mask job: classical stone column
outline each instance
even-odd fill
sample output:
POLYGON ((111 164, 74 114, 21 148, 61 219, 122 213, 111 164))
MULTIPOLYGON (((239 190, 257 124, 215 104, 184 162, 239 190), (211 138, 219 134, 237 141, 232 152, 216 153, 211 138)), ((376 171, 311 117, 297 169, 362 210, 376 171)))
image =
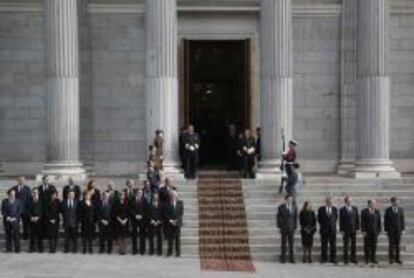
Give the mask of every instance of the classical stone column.
POLYGON ((50 175, 55 178, 63 178, 70 176, 80 179, 85 178, 85 171, 79 161, 79 56, 78 33, 78 9, 77 4, 78 0, 45 0, 46 29, 47 101, 47 162, 42 173, 50 175))
POLYGON ((281 132, 284 130, 286 141, 292 138, 292 126, 293 122, 292 109, 293 105, 292 96, 292 5, 291 0, 261 0, 260 24, 261 32, 260 42, 261 46, 261 95, 260 102, 262 139, 261 137, 262 149, 262 160, 259 171, 258 178, 262 178, 271 177, 280 173, 279 167, 282 150, 281 132))
POLYGON ((152 144, 155 134, 155 130, 160 129, 164 130, 164 169, 166 173, 170 175, 179 173, 178 152, 178 83, 177 17, 176 0, 146 0, 146 108, 147 141, 148 145, 152 144))
POLYGON ((358 121, 357 128, 357 160, 354 172, 356 178, 368 178, 379 177, 394 178, 400 176, 393 166, 389 158, 389 132, 390 110, 390 83, 388 58, 389 54, 389 0, 358 0, 358 83, 357 106, 357 117, 358 121))
POLYGON ((344 0, 342 6, 342 25, 341 40, 342 44, 341 57, 341 132, 340 155, 340 159, 338 165, 338 173, 345 175, 351 174, 355 163, 355 157, 356 139, 355 135, 356 123, 356 109, 355 104, 357 76, 357 0, 344 0))

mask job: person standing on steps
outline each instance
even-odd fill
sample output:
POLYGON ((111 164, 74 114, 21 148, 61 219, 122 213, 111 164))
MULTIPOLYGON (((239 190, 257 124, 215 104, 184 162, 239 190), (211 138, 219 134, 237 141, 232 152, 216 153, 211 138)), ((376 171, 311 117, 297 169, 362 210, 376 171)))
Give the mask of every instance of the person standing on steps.
POLYGON ((5 231, 6 241, 6 252, 12 252, 12 245, 14 245, 14 249, 15 253, 20 253, 20 224, 22 209, 21 201, 16 198, 16 193, 13 189, 8 192, 8 197, 2 201, 2 208, 1 208, 3 219, 3 223, 5 231))
POLYGON ((285 198, 285 202, 278 207, 277 220, 277 226, 280 231, 281 235, 281 254, 280 259, 281 263, 286 263, 286 256, 287 250, 286 245, 288 245, 289 259, 289 263, 295 263, 294 254, 294 235, 297 225, 297 211, 296 204, 293 199, 291 195, 287 194, 285 198))
POLYGON ((376 207, 376 200, 371 198, 368 202, 368 207, 361 211, 361 232, 363 233, 364 241, 364 248, 365 262, 367 265, 370 261, 373 264, 378 264, 376 257, 377 244, 377 240, 382 228, 381 223, 381 218, 380 211, 376 207))
POLYGON ((338 212, 337 208, 333 205, 331 196, 327 196, 325 200, 325 205, 320 207, 318 210, 318 220, 320 228, 321 244, 321 263, 327 263, 327 255, 328 243, 330 248, 330 262, 337 265, 336 254, 336 228, 338 216, 338 212))
POLYGON ((388 236, 389 242, 389 263, 393 264, 394 261, 401 265, 402 261, 400 255, 400 249, 401 237, 405 229, 405 220, 404 213, 403 209, 399 206, 399 202, 398 198, 394 196, 390 200, 392 205, 386 209, 384 219, 384 229, 388 236))
POLYGON ((314 235, 316 231, 316 216, 309 202, 305 201, 299 215, 299 219, 301 228, 301 235, 303 250, 303 263, 312 263, 312 251, 314 235))
POLYGON ((28 207, 31 197, 31 191, 30 187, 25 184, 26 180, 23 176, 17 179, 17 185, 13 186, 10 190, 14 190, 15 191, 16 199, 20 200, 22 208, 21 221, 22 219, 23 228, 22 240, 27 240, 29 237, 30 224, 28 207))
POLYGON ((296 153, 297 142, 293 140, 290 140, 288 146, 288 150, 282 155, 283 165, 287 175, 287 177, 286 192, 291 195, 295 200, 297 195, 297 190, 298 174, 297 170, 299 167, 299 165, 296 160, 297 158, 297 151, 296 153))
POLYGON ((187 133, 184 138, 185 156, 185 162, 186 160, 185 167, 186 165, 185 171, 185 175, 187 179, 195 179, 196 177, 198 165, 199 156, 200 142, 200 138, 198 134, 194 130, 194 126, 190 125, 189 124, 187 133))
POLYGON ((351 256, 350 261, 355 264, 357 264, 356 249, 356 235, 358 230, 360 226, 359 213, 357 207, 352 206, 352 201, 351 197, 347 196, 344 199, 344 205, 340 211, 340 231, 343 237, 343 255, 344 263, 347 264, 349 263, 349 259, 348 255, 350 246, 351 252, 350 251, 351 256), (351 246, 348 245, 351 243, 351 246))

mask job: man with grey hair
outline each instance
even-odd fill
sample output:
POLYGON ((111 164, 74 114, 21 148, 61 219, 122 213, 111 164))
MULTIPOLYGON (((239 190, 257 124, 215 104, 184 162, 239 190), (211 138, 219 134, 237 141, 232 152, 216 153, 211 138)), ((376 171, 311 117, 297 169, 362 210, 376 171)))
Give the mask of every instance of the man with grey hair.
POLYGON ((340 211, 340 230, 343 236, 343 240, 344 246, 343 250, 344 262, 346 264, 348 264, 349 243, 351 242, 351 262, 357 265, 356 252, 356 238, 357 230, 359 230, 359 215, 357 207, 353 206, 351 197, 347 195, 344 199, 344 205, 340 211))
POLYGON ((364 240, 364 247, 365 263, 367 264, 370 262, 374 264, 378 264, 376 257, 377 243, 378 236, 381 231, 381 218, 380 211, 376 207, 376 199, 370 199, 367 203, 367 207, 361 213, 361 230, 363 234, 364 240))
POLYGON ((336 264, 337 264, 336 255, 336 226, 338 217, 338 213, 337 209, 333 204, 333 199, 331 196, 327 196, 325 200, 325 205, 320 207, 318 210, 318 222, 320 226, 321 246, 321 263, 327 262, 327 249, 329 243, 330 251, 330 262, 336 264))
POLYGON ((81 190, 79 185, 75 184, 73 177, 69 177, 68 180, 68 184, 64 186, 63 191, 63 196, 62 194, 63 200, 67 200, 68 196, 68 194, 70 191, 74 191, 75 193, 75 198, 76 200, 80 200, 81 196, 81 190))
POLYGON ((174 190, 170 192, 170 203, 166 207, 165 211, 166 217, 167 232, 168 246, 167 256, 171 256, 173 252, 173 244, 175 241, 175 246, 176 256, 179 257, 181 253, 180 238, 181 234, 182 220, 184 212, 184 206, 183 201, 179 200, 177 191, 174 190))
POLYGON ((401 265, 402 261, 400 257, 400 250, 401 236, 405 229, 405 222, 404 213, 403 209, 399 205, 399 199, 395 196, 390 199, 391 206, 386 209, 384 219, 384 228, 385 232, 387 232, 389 240, 389 263, 393 264, 394 261, 401 265))

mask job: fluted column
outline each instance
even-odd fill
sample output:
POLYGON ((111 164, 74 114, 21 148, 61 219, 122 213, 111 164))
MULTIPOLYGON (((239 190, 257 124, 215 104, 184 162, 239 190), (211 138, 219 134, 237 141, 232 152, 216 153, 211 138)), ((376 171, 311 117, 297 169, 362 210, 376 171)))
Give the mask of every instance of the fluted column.
POLYGON ((355 105, 357 77, 357 0, 343 0, 342 5, 342 26, 341 39, 342 43, 341 58, 341 125, 340 158, 338 165, 338 174, 351 174, 355 164, 355 156, 356 140, 355 136, 356 124, 356 109, 355 105))
POLYGON ((357 130, 357 160, 355 172, 355 177, 360 178, 385 177, 399 177, 399 173, 396 172, 389 158, 389 132, 390 110, 390 83, 388 58, 389 54, 389 0, 358 0, 358 83, 357 106, 357 117, 358 121, 357 130))
POLYGON ((84 176, 85 172, 79 160, 79 58, 78 31, 78 11, 77 4, 78 0, 45 0, 46 28, 47 101, 47 161, 43 173, 58 177, 73 175, 79 178, 84 176))
POLYGON ((177 17, 176 0, 146 0, 146 113, 147 139, 148 145, 152 144, 155 134, 155 130, 160 129, 164 131, 164 169, 168 174, 179 173, 178 154, 178 82, 177 17))
POLYGON ((262 138, 261 136, 262 150, 262 160, 259 171, 258 177, 264 177, 279 173, 280 158, 282 151, 281 131, 284 130, 286 141, 292 138, 292 126, 293 122, 292 109, 293 105, 292 96, 292 4, 291 0, 261 0, 260 24, 261 32, 260 42, 261 46, 261 96, 260 101, 262 138))

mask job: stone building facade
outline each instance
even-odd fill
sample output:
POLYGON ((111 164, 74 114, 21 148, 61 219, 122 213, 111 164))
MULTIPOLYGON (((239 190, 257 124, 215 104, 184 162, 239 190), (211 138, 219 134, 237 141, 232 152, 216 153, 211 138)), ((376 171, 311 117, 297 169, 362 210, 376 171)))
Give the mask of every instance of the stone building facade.
POLYGON ((262 176, 276 174, 281 148, 280 132, 283 128, 286 136, 300 141, 299 152, 304 172, 347 173, 360 177, 383 175, 394 177, 414 169, 414 1, 408 0, 134 0, 0 0, 0 162, 6 175, 49 173, 83 174, 89 168, 99 175, 124 175, 137 173, 144 166, 150 134, 157 128, 165 129, 167 142, 167 163, 170 171, 175 171, 177 164, 177 136, 179 127, 188 122, 187 111, 186 45, 194 41, 246 41, 248 92, 247 123, 252 129, 261 125, 264 157, 259 171, 262 176))

